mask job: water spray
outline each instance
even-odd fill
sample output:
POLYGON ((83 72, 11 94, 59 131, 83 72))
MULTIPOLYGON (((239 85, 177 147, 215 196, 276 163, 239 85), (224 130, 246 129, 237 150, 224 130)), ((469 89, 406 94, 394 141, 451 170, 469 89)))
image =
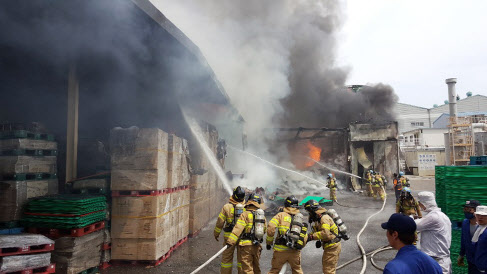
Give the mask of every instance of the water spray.
POLYGON ((230 145, 227 145, 227 147, 246 154, 256 158, 274 167, 293 173, 299 175, 308 179, 319 184, 326 186, 326 184, 322 182, 303 174, 293 170, 285 168, 281 166, 275 164, 258 156, 251 153, 237 148, 230 145))
POLYGON ((326 166, 320 162, 308 156, 305 157, 313 161, 319 165, 325 168, 338 173, 344 174, 361 179, 363 179, 362 177, 346 172, 342 171, 326 166))
POLYGON ((192 118, 187 116, 183 110, 182 112, 184 117, 192 132, 206 156, 217 175, 222 182, 225 188, 230 195, 232 195, 233 191, 228 180, 223 171, 219 163, 214 154, 211 150, 203 137, 200 127, 196 121, 192 118))

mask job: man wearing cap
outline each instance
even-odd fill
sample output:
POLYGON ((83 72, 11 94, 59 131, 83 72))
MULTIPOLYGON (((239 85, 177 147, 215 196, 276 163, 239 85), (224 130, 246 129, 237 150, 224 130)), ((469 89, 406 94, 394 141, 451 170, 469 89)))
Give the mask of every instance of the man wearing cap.
POLYGON ((468 273, 477 273, 476 270, 477 269, 474 263, 474 246, 472 243, 472 238, 477 228, 477 220, 475 214, 476 208, 480 205, 479 201, 475 200, 469 200, 468 202, 467 200, 463 209, 465 217, 462 223, 461 246, 460 253, 456 263, 460 266, 464 266, 464 259, 466 255, 468 266, 468 273))
POLYGON ((475 232, 472 238, 472 243, 475 249, 474 258, 474 263, 477 269, 481 273, 487 273, 487 213, 487 206, 477 206, 475 214, 477 219, 478 227, 475 232))
POLYGON ((420 250, 424 252, 437 261, 440 265, 444 274, 448 274, 451 273, 451 261, 450 257, 451 235, 451 223, 448 217, 438 207, 435 200, 435 195, 431 192, 424 191, 418 193, 419 205, 423 211, 424 214, 422 218, 415 220, 417 227, 417 232, 421 232, 420 243, 420 250))
POLYGON ((415 240, 416 222, 411 218, 399 213, 393 213, 387 222, 381 225, 383 229, 387 229, 386 235, 390 246, 399 251, 398 252, 395 258, 388 263, 385 268, 383 273, 388 274, 422 273, 427 274, 441 274, 442 270, 439 264, 432 258, 416 248, 413 244, 415 240))

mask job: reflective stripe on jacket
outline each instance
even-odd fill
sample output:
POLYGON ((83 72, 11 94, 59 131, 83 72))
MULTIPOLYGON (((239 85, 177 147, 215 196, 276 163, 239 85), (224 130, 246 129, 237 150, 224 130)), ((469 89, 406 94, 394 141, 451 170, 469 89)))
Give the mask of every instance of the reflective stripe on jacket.
POLYGON ((323 248, 325 249, 335 245, 338 241, 337 240, 338 232, 338 228, 331 217, 326 213, 326 209, 319 209, 315 212, 322 215, 319 223, 315 221, 314 228, 313 238, 315 238, 322 241, 323 248))
MULTIPOLYGON (((231 197, 230 196, 229 203, 225 204, 222 209, 218 216, 214 231, 214 236, 217 237, 219 236, 223 228, 231 225, 234 219, 234 214, 235 206, 238 202, 231 197)), ((224 232, 224 238, 227 239, 231 232, 224 232)))
POLYGON ((336 178, 330 178, 332 179, 328 179, 327 187, 331 189, 336 189, 337 185, 336 182, 336 178))

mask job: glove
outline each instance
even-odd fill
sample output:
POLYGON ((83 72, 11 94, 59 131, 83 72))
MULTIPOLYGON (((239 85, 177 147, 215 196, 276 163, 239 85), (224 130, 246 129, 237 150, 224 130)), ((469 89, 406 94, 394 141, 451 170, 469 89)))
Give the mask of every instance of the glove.
POLYGON ((227 249, 232 248, 232 245, 228 243, 226 245, 227 249))
POLYGON ((316 241, 315 245, 317 249, 318 247, 318 249, 321 248, 322 244, 321 241, 316 241))
POLYGON ((266 248, 267 250, 271 250, 272 246, 268 244, 267 243, 266 248))
POLYGON ((464 256, 459 256, 457 260, 457 265, 460 266, 465 266, 464 260, 464 256))
POLYGON ((219 235, 216 235, 214 236, 216 241, 219 241, 219 235))

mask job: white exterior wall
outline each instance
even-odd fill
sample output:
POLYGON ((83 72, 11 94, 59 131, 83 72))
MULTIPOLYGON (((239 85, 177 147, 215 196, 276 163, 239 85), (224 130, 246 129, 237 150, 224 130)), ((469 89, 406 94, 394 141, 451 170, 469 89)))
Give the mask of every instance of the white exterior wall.
POLYGON ((424 129, 422 135, 422 137, 423 145, 431 147, 444 147, 445 145, 444 138, 444 134, 448 132, 448 129, 424 129))
POLYGON ((399 133, 401 134, 405 132, 413 130, 419 128, 430 128, 430 121, 428 111, 428 109, 411 105, 406 104, 398 103, 395 108, 399 129, 399 133), (417 123, 423 123, 423 126, 412 126, 411 124, 412 122, 417 123))

